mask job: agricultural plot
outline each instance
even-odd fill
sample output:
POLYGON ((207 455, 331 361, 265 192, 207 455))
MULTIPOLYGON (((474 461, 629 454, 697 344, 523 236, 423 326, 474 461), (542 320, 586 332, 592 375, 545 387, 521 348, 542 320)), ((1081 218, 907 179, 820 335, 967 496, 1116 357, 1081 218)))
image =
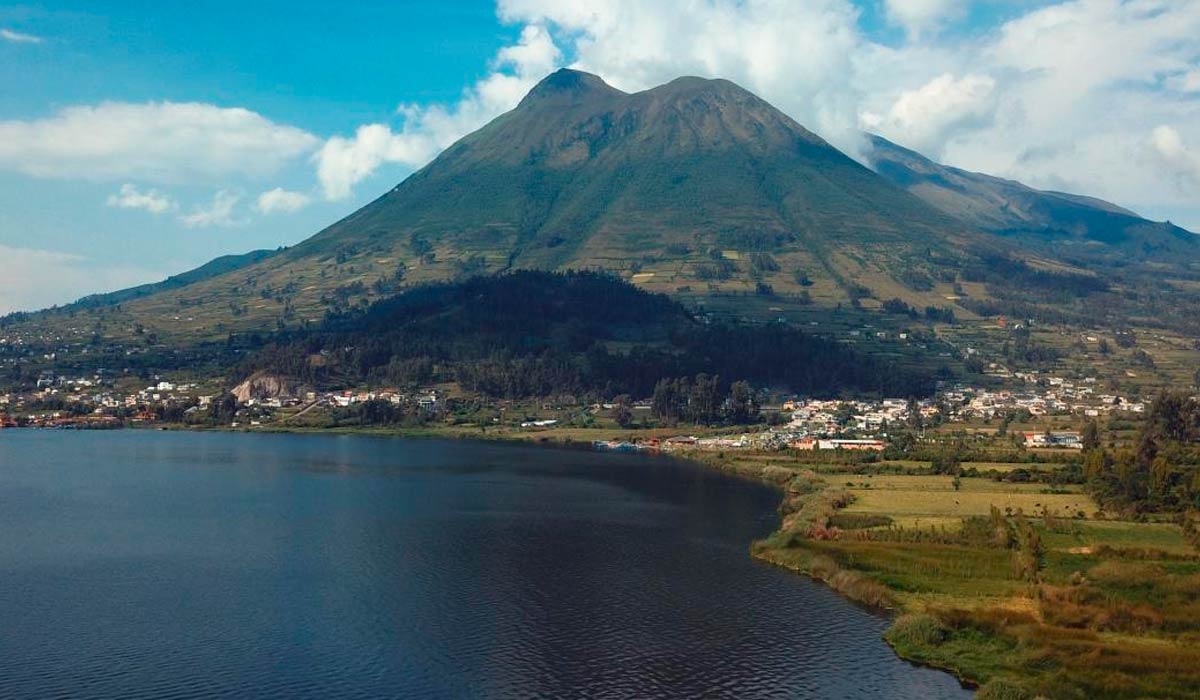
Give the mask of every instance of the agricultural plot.
POLYGON ((962 517, 987 516, 992 506, 1013 514, 1019 510, 1028 515, 1040 514, 1048 509, 1050 513, 1065 518, 1091 517, 1099 508, 1091 498, 1077 490, 1067 493, 1042 493, 1046 486, 1039 484, 1011 484, 980 478, 961 478, 957 491, 950 476, 916 476, 884 475, 867 477, 854 476, 846 479, 845 488, 854 496, 854 500, 844 511, 848 513, 889 516, 896 525, 907 527, 925 527, 932 526, 954 528, 960 525, 962 517))

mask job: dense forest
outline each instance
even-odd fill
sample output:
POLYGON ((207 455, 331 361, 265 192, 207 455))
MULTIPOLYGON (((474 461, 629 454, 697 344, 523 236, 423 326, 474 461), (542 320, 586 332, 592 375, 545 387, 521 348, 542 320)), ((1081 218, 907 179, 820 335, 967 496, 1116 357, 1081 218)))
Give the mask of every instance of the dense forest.
POLYGON ((664 295, 651 294, 604 273, 524 271, 415 288, 357 311, 332 316, 317 328, 280 333, 240 365, 239 374, 268 369, 320 386, 361 384, 408 386, 455 380, 467 390, 498 397, 514 398, 571 394, 650 397, 661 380, 707 375, 720 377, 718 391, 726 393, 734 381, 744 380, 757 387, 777 387, 815 395, 866 394, 925 396, 935 389, 932 375, 901 368, 883 359, 865 356, 842 344, 781 325, 709 325, 664 295))

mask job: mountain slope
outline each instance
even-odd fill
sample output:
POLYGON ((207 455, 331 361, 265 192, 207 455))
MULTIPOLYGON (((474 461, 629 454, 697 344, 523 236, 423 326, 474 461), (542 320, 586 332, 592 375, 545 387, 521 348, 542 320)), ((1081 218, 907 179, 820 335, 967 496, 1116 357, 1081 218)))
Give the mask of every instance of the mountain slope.
MULTIPOLYGON (((512 111, 465 138, 383 197, 290 251, 292 257, 372 250, 382 255, 418 254, 431 245, 439 261, 454 263, 481 256, 489 269, 596 266, 649 273, 685 284, 708 278, 714 251, 733 250, 739 259, 755 252, 784 257, 783 262, 816 269, 841 266, 829 259, 834 247, 871 258, 924 257, 930 249, 947 258, 957 257, 973 235, 970 229, 895 188, 755 96, 727 81, 684 78, 632 96, 611 88, 595 76, 563 70, 544 80, 512 111)), ((748 266, 734 262, 740 273, 720 286, 752 287, 748 266)))
MULTIPOLYGON (((916 309, 946 306, 968 293, 976 307, 1006 288, 1039 302, 1037 285, 1056 290, 1055 304, 1081 290, 1087 295, 1107 286, 1093 279, 1081 285, 1061 278, 1091 274, 1058 260, 1051 248, 1024 251, 933 206, 853 160, 758 97, 728 81, 685 77, 649 90, 627 95, 587 73, 563 69, 545 78, 512 110, 456 143, 383 196, 303 242, 257 262, 181 285, 94 309, 86 319, 67 315, 69 331, 119 336, 145 332, 164 340, 224 339, 229 333, 308 325, 416 284, 519 269, 606 269, 646 289, 705 300, 717 295, 757 293, 800 305, 879 307, 896 298, 916 309)), ((759 304, 755 315, 774 319, 770 304, 759 304)), ((750 315, 750 305, 738 304, 733 315, 750 315)))
POLYGON ((298 245, 250 265, 145 295, 120 295, 122 307, 98 309, 108 335, 145 327, 163 337, 221 338, 229 332, 306 324, 413 284, 515 269, 608 269, 652 291, 695 294, 772 290, 831 306, 860 300, 868 307, 898 295, 918 307, 945 303, 957 270, 993 246, 986 237, 860 165, 759 98, 728 81, 685 78, 629 95, 587 73, 562 69, 546 78, 513 110, 459 141, 385 195, 298 245))
POLYGON ((1128 210, 1096 198, 1051 191, 1036 190, 1018 182, 942 165, 878 136, 869 135, 871 165, 879 174, 946 213, 984 230, 1011 238, 1025 245, 1077 263, 1112 261, 1128 263, 1131 259, 1174 262, 1200 260, 1200 237, 1174 225, 1149 221, 1128 210))
POLYGON ((75 308, 86 308, 119 304, 134 299, 185 287, 232 272, 265 260, 280 251, 271 250, 257 250, 242 254, 220 256, 194 269, 169 277, 161 282, 145 284, 113 292, 88 295, 69 305, 75 308))

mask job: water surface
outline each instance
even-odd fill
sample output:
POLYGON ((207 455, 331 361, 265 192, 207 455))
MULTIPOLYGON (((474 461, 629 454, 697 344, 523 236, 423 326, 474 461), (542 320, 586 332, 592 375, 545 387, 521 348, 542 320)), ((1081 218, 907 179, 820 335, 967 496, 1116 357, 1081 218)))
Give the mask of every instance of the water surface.
POLYGON ((864 698, 937 700, 969 697, 949 676, 898 660, 879 638, 887 621, 852 605, 819 584, 751 560, 747 544, 774 528, 778 495, 772 490, 671 460, 496 444, 322 436, 0 430, 0 697, 173 698, 526 698, 864 698))

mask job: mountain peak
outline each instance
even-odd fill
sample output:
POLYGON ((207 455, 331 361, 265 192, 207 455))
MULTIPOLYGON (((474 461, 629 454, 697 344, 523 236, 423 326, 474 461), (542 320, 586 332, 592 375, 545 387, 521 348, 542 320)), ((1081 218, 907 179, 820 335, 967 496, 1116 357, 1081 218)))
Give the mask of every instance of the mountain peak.
POLYGON ((620 95, 625 94, 606 83, 598 75, 563 67, 542 79, 521 101, 521 105, 545 101, 564 102, 577 102, 598 95, 620 95))
POLYGON ((666 92, 693 92, 697 91, 712 92, 735 92, 750 93, 742 87, 728 80, 719 78, 714 79, 695 76, 680 76, 652 90, 666 92))

